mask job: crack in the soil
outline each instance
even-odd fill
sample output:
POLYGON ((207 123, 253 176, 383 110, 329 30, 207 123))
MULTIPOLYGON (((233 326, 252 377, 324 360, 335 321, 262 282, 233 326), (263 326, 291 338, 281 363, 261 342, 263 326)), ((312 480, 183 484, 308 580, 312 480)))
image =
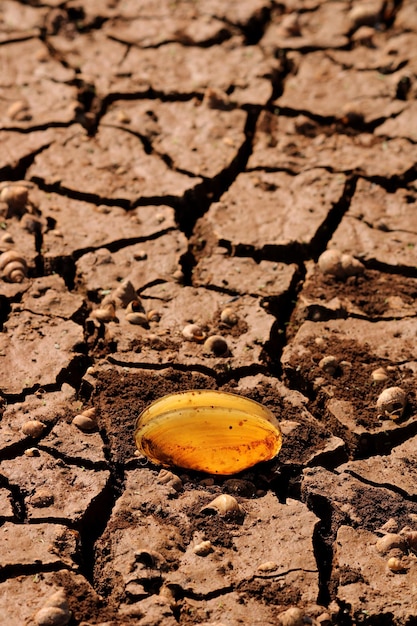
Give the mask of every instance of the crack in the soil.
POLYGON ((224 365, 224 371, 219 371, 198 363, 192 363, 184 364, 168 362, 164 363, 133 362, 121 360, 109 354, 106 359, 109 363, 133 370, 136 369, 155 371, 172 370, 180 372, 193 372, 203 374, 215 379, 218 385, 226 384, 228 382, 249 376, 254 376, 258 374, 266 374, 268 370, 265 365, 255 363, 250 365, 234 367, 227 364, 224 365))
POLYGON ((412 502, 417 502, 417 495, 410 495, 407 491, 396 485, 388 482, 380 482, 374 481, 365 477, 359 473, 355 472, 354 470, 346 469, 345 471, 354 478, 363 483, 372 487, 385 489, 399 495, 406 500, 412 502))
MULTIPOLYGON (((0 475, 0 487, 5 488, 10 492, 11 497, 10 501, 14 519, 13 521, 17 521, 19 523, 24 523, 27 519, 27 511, 26 507, 25 498, 21 488, 17 485, 10 482, 8 478, 1 474, 0 475)), ((1 460, 4 460, 2 456, 1 460)))
POLYGON ((68 571, 73 570, 71 566, 63 561, 58 563, 46 564, 39 563, 29 564, 12 564, 3 566, 0 570, 0 583, 2 583, 9 579, 18 578, 22 576, 35 576, 41 574, 58 572, 64 570, 68 571))

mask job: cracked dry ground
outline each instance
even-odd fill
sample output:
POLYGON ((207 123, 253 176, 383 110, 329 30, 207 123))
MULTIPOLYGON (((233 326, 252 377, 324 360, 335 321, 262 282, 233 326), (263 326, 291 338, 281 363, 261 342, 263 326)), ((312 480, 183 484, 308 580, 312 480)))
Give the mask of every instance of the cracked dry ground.
POLYGON ((417 623, 417 400, 415 395, 417 315, 417 171, 417 5, 415 1, 244 0, 240 2, 147 0, 2 1, 0 11, 1 252, 16 251, 12 269, 1 256, 0 589, 0 622, 15 625, 260 625, 337 624, 411 625, 417 623), (163 394, 194 388, 229 389, 269 406, 280 422, 285 438, 278 458, 233 477, 213 477, 177 469, 166 472, 134 453, 134 423, 141 409, 163 394), (359 259, 361 272, 353 276, 325 274, 317 261, 327 248, 359 259), (393 420, 375 406, 382 390, 400 386, 406 395, 405 413, 393 420), (207 515, 201 509, 221 492, 233 495, 244 509, 242 517, 207 515), (220 356, 182 335, 189 323, 198 324, 205 335, 222 335, 229 347, 220 356), (132 311, 139 324, 132 324, 126 308, 133 299, 141 302, 144 311, 132 311), (203 541, 211 541, 211 550, 195 550, 203 541), (220 317, 225 308, 233 309, 232 320, 220 317))

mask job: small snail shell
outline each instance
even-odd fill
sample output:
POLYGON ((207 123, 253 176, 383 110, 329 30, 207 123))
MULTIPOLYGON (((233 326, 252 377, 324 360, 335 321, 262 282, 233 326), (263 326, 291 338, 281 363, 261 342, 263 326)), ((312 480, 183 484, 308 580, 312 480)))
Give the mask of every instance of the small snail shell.
POLYGON ((15 210, 19 210, 24 209, 28 200, 28 188, 22 185, 6 185, 2 190, 0 194, 0 200, 6 203, 10 209, 15 210))
POLYGON ((348 254, 342 254, 339 250, 330 249, 332 250, 327 250, 319 257, 318 262, 319 269, 325 274, 329 274, 339 278, 344 278, 362 273, 365 270, 363 264, 352 256, 348 254))
POLYGON ((343 277, 344 273, 341 263, 341 253, 337 250, 325 250, 320 256, 318 260, 318 265, 323 274, 329 274, 338 277, 343 277))
POLYGON ((207 541, 203 541, 200 543, 194 546, 193 551, 196 555, 201 556, 207 556, 213 550, 212 545, 212 544, 208 539, 207 541))
POLYGON ((304 622, 305 615, 304 611, 297 607, 291 607, 278 615, 278 622, 280 626, 305 626, 305 620, 304 622))
POLYGON ((402 571, 405 569, 405 565, 401 558, 395 557, 390 557, 387 562, 387 566, 391 571, 396 572, 402 571))
POLYGON ((417 531, 407 530, 404 529, 401 533, 401 534, 405 539, 406 540, 409 547, 413 552, 417 553, 417 531))
POLYGON ((372 380, 376 382, 382 382, 388 380, 389 377, 387 371, 386 371, 384 367, 378 368, 371 373, 372 380))
POLYGON ((52 606, 60 608, 68 611, 68 604, 66 595, 65 591, 62 587, 61 589, 59 589, 50 596, 44 604, 44 606, 52 606))
POLYGON ((69 622, 71 618, 71 611, 66 611, 58 607, 44 607, 35 614, 34 619, 36 626, 66 626, 69 622))
POLYGON ((69 622, 71 620, 72 614, 68 606, 66 595, 64 589, 61 589, 50 596, 50 598, 45 602, 44 607, 37 612, 34 617, 35 624, 38 626, 66 626, 69 622))
POLYGON ((352 276, 360 274, 364 272, 364 266, 359 260, 355 259, 352 255, 346 254, 342 254, 341 259, 341 266, 345 276, 352 276))
POLYGON ((27 274, 27 264, 25 259, 17 252, 13 250, 9 250, 0 254, 0 269, 2 278, 8 282, 19 283, 23 281, 27 274))
POLYGON ((2 243, 7 244, 13 244, 14 242, 14 240, 11 234, 6 232, 6 233, 3 234, 1 238, 2 243))
POLYGON ((27 448, 24 452, 25 455, 29 457, 38 457, 40 456, 40 452, 38 448, 34 447, 30 447, 32 448, 27 448))
POLYGON ((189 324, 185 326, 182 330, 182 335, 187 341, 202 342, 206 337, 205 333, 198 324, 189 324))
POLYGON ((220 315, 220 318, 223 323, 229 325, 227 326, 232 326, 236 324, 238 320, 238 318, 234 310, 230 307, 225 307, 227 308, 223 309, 220 315))
POLYGON ((153 322, 159 322, 159 321, 161 317, 160 313, 156 310, 153 309, 149 311, 146 316, 148 320, 148 321, 153 322))
POLYGON ((110 297, 103 299, 103 304, 109 300, 113 300, 117 306, 126 307, 130 302, 136 298, 136 291, 132 283, 128 280, 124 280, 113 292, 112 290, 110 297))
POLYGON ((232 513, 242 515, 244 512, 243 508, 242 508, 234 497, 228 494, 222 494, 217 497, 211 502, 200 510, 202 511, 200 512, 209 514, 216 513, 222 516, 224 516, 232 513))
POLYGON ((95 419, 97 416, 97 411, 96 407, 91 407, 82 411, 81 414, 82 415, 91 419, 95 419))
POLYGON ((80 430, 84 432, 89 432, 95 430, 97 426, 95 419, 93 419, 84 414, 80 414, 73 417, 72 424, 76 426, 80 430))
POLYGON ((8 107, 7 112, 9 119, 19 121, 27 121, 31 119, 30 108, 29 103, 25 100, 19 100, 14 102, 8 107))
POLYGON ((258 571, 264 572, 268 572, 276 570, 278 567, 277 563, 272 561, 268 561, 268 562, 261 563, 257 568, 258 571))
POLYGON ((176 475, 172 472, 166 469, 162 469, 159 473, 156 481, 160 484, 164 484, 169 486, 173 488, 173 489, 177 491, 181 491, 183 484, 181 479, 176 475))
POLYGON ((126 314, 135 313, 142 312, 140 313, 145 313, 145 311, 141 301, 139 299, 130 300, 126 307, 126 314))
POLYGON ((102 322, 110 322, 116 318, 116 309, 114 301, 109 301, 101 306, 101 307, 92 312, 91 316, 98 320, 102 322))
POLYGON ((225 356, 229 353, 229 349, 227 341, 223 337, 219 335, 213 335, 208 337, 204 343, 204 352, 207 354, 213 353, 216 356, 225 356))
POLYGON ((335 374, 339 365, 339 359, 332 355, 330 355, 323 357, 319 362, 319 366, 323 371, 332 376, 335 374))
POLYGON ((387 533, 382 537, 378 539, 375 545, 377 551, 381 554, 386 554, 391 550, 397 548, 404 552, 407 550, 407 546, 405 537, 395 533, 387 533))
POLYGON ((392 533, 396 533, 397 530, 398 532, 398 522, 393 518, 389 518, 378 530, 378 532, 383 534, 392 533))
POLYGON ((389 417, 394 420, 398 419, 403 415, 407 400, 406 392, 399 387, 389 387, 382 392, 378 397, 376 405, 381 414, 389 417))
POLYGON ((28 420, 23 424, 22 429, 23 434, 35 438, 40 437, 46 427, 44 423, 43 423, 38 420, 28 420))
POLYGON ((130 324, 137 325, 145 327, 149 327, 148 319, 145 313, 141 312, 131 312, 126 314, 125 318, 130 324))

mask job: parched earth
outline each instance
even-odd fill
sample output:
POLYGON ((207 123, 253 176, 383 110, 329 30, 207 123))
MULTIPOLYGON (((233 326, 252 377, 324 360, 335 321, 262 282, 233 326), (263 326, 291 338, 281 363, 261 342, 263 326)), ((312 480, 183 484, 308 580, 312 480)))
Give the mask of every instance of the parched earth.
POLYGON ((0 7, 0 401, 0 622, 12 626, 130 626, 342 625, 411 626, 417 623, 417 168, 417 3, 413 0, 143 0, 2 0, 0 7), (166 394, 197 388, 230 391, 252 398, 272 410, 282 426, 283 445, 278 457, 234 476, 215 476, 154 465, 134 449, 135 420, 148 403, 166 394), (206 506, 219 494, 233 495, 241 508, 223 515, 206 506))

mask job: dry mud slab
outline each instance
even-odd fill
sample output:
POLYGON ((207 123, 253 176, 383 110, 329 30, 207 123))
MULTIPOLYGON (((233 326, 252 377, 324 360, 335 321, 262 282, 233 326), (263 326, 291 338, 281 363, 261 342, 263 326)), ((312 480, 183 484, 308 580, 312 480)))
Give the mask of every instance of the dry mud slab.
POLYGON ((14 626, 143 626, 334 625, 411 626, 417 622, 417 453, 416 341, 417 333, 416 183, 417 7, 414 0, 304 0, 196 1, 47 0, 43 3, 3 0, 0 7, 0 554, 0 621, 14 626), (279 419, 284 441, 278 457, 233 476, 221 476, 156 466, 134 450, 135 421, 145 406, 163 395, 198 388, 235 392, 266 405, 279 419), (209 504, 220 494, 235 497, 235 509, 223 515, 209 504))

